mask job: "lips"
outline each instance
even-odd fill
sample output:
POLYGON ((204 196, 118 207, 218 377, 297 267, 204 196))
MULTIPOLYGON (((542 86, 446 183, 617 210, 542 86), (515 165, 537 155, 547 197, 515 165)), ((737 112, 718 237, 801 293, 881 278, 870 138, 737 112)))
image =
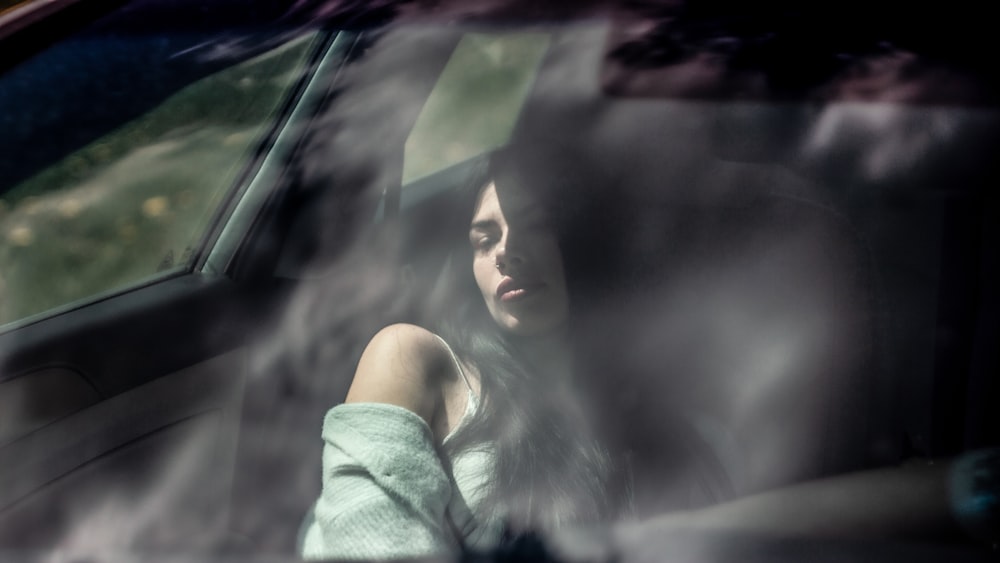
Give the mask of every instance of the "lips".
POLYGON ((504 277, 501 281, 496 290, 496 294, 500 301, 505 302, 509 302, 518 300, 528 296, 545 285, 541 282, 530 280, 521 280, 509 277, 504 277))

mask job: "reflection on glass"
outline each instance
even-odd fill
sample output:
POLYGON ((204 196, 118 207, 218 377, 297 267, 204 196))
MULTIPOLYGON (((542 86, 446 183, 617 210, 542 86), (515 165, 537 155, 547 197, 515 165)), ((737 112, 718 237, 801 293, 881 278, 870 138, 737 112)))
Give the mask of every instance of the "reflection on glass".
POLYGON ((313 35, 287 44, 272 51, 202 79, 182 89, 149 112, 86 145, 5 193, 0 202, 0 324, 20 319, 97 294, 134 284, 157 274, 188 267, 226 191, 233 185, 261 135, 274 117, 279 104, 302 70, 313 35))
POLYGON ((408 183, 501 146, 507 142, 549 43, 548 34, 521 32, 504 34, 468 34, 460 41, 420 114, 414 128, 406 142, 402 183, 408 183))

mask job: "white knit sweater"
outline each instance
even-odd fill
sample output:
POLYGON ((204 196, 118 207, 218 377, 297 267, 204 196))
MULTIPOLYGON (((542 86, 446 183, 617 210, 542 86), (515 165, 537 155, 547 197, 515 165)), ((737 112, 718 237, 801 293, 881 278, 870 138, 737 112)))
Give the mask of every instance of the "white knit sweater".
MULTIPOLYGON (((434 446, 432 432, 424 420, 413 412, 398 406, 372 403, 352 403, 335 406, 325 417, 322 435, 324 440, 322 493, 303 523, 300 553, 305 559, 386 559, 437 556, 457 552, 462 545, 477 549, 486 549, 498 543, 501 526, 499 522, 477 522, 473 515, 483 496, 483 484, 490 478, 493 461, 491 450, 485 447, 463 452, 450 460, 451 471, 447 470, 434 446)), ((466 421, 474 408, 474 401, 470 401, 470 407, 460 425, 466 421)))

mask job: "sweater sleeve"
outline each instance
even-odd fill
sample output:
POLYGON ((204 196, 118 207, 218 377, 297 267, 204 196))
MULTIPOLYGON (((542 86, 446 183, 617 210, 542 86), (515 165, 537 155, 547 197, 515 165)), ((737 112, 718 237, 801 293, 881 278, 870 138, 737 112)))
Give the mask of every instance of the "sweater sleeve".
POLYGON ((458 549, 458 543, 447 522, 446 509, 453 493, 451 483, 434 447, 432 434, 424 419, 404 408, 388 404, 353 403, 339 405, 328 412, 324 420, 322 436, 324 440, 322 492, 306 521, 300 554, 307 559, 379 559, 410 558, 444 554, 458 549))

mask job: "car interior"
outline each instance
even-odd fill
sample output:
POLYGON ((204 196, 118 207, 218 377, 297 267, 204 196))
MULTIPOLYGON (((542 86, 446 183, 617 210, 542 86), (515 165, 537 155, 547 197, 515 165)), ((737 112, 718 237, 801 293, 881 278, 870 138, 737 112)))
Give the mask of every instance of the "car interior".
MULTIPOLYGON (((321 424, 326 410, 343 400, 362 349, 374 333, 390 322, 418 322, 451 303, 440 278, 457 249, 448 238, 463 223, 458 198, 476 162, 502 146, 524 146, 524 183, 558 188, 584 254, 565 257, 584 279, 601 280, 603 296, 586 305, 584 318, 614 353, 593 358, 613 378, 624 372, 619 399, 655 456, 636 482, 650 492, 643 509, 694 508, 848 471, 946 459, 999 444, 1000 238, 994 150, 1000 123, 986 80, 970 71, 966 84, 987 101, 947 92, 929 102, 877 97, 890 86, 870 85, 871 100, 835 93, 898 54, 883 45, 838 68, 821 98, 793 98, 781 66, 739 59, 740 78, 774 87, 733 96, 714 62, 647 50, 676 35, 668 20, 642 35, 611 17, 562 20, 530 13, 456 15, 315 3, 286 12, 257 1, 240 11, 236 2, 83 2, 71 12, 37 14, 0 33, 0 108, 0 124, 0 403, 0 554, 50 551, 229 554, 294 558, 301 520, 320 491, 321 424), (99 190, 118 164, 93 157, 99 148, 133 159, 164 150, 181 183, 196 175, 218 183, 190 223, 175 223, 180 242, 160 242, 157 229, 185 213, 183 189, 210 191, 192 182, 161 194, 152 159, 126 169, 135 197, 99 190), (71 289, 60 302, 33 301, 26 288, 85 279, 103 267, 98 247, 127 248, 127 236, 156 240, 135 254, 150 265, 92 290, 71 289), (146 116, 186 92, 195 102, 170 107, 170 116, 195 116, 155 138, 146 116), (98 241, 66 259, 35 260, 49 236, 68 249, 74 239, 98 241), (218 160, 191 160, 212 146, 233 149, 218 160), (125 211, 154 225, 132 236, 125 211), (81 215, 97 225, 77 234, 65 225, 81 215), (39 182, 74 177, 87 180, 46 190, 39 182), (270 75, 282 80, 255 90, 270 75)), ((827 554, 895 560, 988 560, 996 549, 969 542, 768 539, 719 533, 717 558, 797 560, 827 554)), ((728 53, 705 12, 695 35, 728 53)))

